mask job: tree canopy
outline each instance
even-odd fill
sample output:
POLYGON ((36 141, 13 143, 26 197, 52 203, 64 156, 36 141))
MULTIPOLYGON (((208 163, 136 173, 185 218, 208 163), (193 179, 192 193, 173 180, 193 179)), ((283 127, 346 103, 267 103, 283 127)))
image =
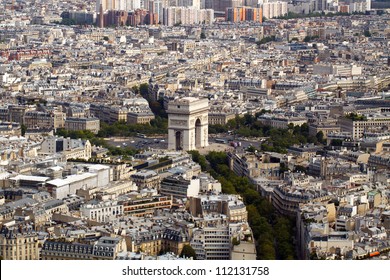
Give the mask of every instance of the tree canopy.
POLYGON ((190 246, 192 245, 187 244, 185 246, 184 244, 182 251, 180 255, 180 257, 190 257, 188 258, 192 257, 195 261, 196 259, 196 255, 195 250, 190 246))
POLYGON ((293 223, 288 218, 278 215, 270 202, 259 194, 254 185, 250 182, 248 178, 237 176, 234 172, 230 170, 226 153, 212 151, 205 156, 201 155, 196 151, 192 151, 193 160, 197 162, 201 165, 203 171, 207 171, 216 179, 218 179, 222 186, 222 192, 230 194, 238 194, 242 197, 247 208, 248 216, 248 221, 252 229, 254 238, 256 241, 257 259, 294 259, 293 232, 293 223))
POLYGON ((323 135, 319 134, 316 136, 309 135, 309 126, 305 123, 300 126, 289 125, 287 129, 276 128, 265 125, 257 119, 258 115, 254 116, 247 114, 242 117, 237 116, 233 119, 229 120, 226 125, 209 125, 209 133, 225 133, 229 131, 234 131, 235 135, 245 137, 266 137, 267 139, 260 144, 260 148, 259 150, 283 153, 287 153, 287 148, 293 145, 305 144, 309 143, 320 144, 324 142, 323 135))

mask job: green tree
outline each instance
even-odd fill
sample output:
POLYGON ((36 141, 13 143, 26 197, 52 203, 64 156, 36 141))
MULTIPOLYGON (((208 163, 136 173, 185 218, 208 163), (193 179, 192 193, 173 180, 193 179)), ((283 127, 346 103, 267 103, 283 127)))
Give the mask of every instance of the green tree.
POLYGON ((247 146, 249 147, 245 150, 248 152, 252 152, 253 154, 256 150, 257 149, 253 146, 247 146))
POLYGON ((61 24, 66 25, 75 25, 76 23, 74 19, 68 18, 63 18, 61 22, 61 24))
MULTIPOLYGON (((229 169, 228 160, 226 153, 212 151, 206 157, 209 163, 210 169, 210 173, 215 178, 219 180, 222 186, 222 192, 232 194, 237 193, 241 195, 247 207, 248 217, 248 221, 252 229, 254 237, 256 241, 257 255, 258 259, 294 259, 294 250, 292 238, 293 224, 287 221, 277 219, 281 217, 276 213, 271 203, 260 195, 253 184, 245 177, 237 176, 233 171, 229 169), (276 238, 276 231, 281 234, 280 238, 276 238), (284 254, 282 251, 286 251, 284 254)), ((286 130, 276 130, 272 133, 283 136, 289 132, 286 130)))
POLYGON ((201 167, 202 171, 206 171, 208 168, 207 162, 205 156, 200 154, 197 150, 192 150, 194 151, 188 151, 188 153, 192 155, 192 159, 193 161, 198 163, 201 167))
POLYGON ((304 42, 309 42, 319 38, 319 36, 307 36, 304 38, 304 42))
POLYGON ((253 124, 255 121, 256 120, 254 116, 250 114, 245 114, 244 117, 244 124, 248 126, 254 125, 253 124))
POLYGON ((343 141, 340 139, 332 139, 330 143, 331 146, 342 146, 343 141))
POLYGON ((294 251, 292 236, 292 226, 290 220, 284 217, 279 217, 276 219, 276 223, 274 226, 274 231, 276 239, 277 254, 279 259, 285 260, 288 259, 294 259, 294 251))
POLYGON ((264 260, 275 260, 276 258, 276 254, 274 246, 272 242, 267 240, 267 241, 259 243, 259 246, 257 247, 257 251, 259 251, 259 259, 264 260))
POLYGON ((259 45, 265 44, 269 42, 277 40, 276 39, 276 38, 275 36, 271 36, 269 37, 265 37, 256 43, 259 45))
POLYGON ((21 135, 24 136, 25 136, 26 130, 27 130, 27 126, 23 124, 21 126, 21 135))
POLYGON ((220 124, 216 124, 214 125, 209 125, 209 134, 225 133, 229 131, 228 130, 227 126, 224 126, 220 124))
POLYGON ((185 246, 184 244, 182 251, 180 255, 182 257, 192 257, 195 261, 196 259, 196 255, 195 251, 191 246, 191 245, 186 244, 185 246))
POLYGON ((161 99, 157 101, 149 101, 149 106, 154 114, 162 118, 168 118, 168 116, 165 110, 163 103, 163 99, 161 99))
POLYGON ((345 115, 345 117, 350 119, 354 121, 363 121, 367 120, 367 117, 363 115, 358 114, 353 112, 350 113, 345 115))
POLYGON ((240 240, 236 237, 234 237, 232 241, 232 244, 235 246, 240 245, 240 240))
MULTIPOLYGON (((69 137, 72 139, 80 139, 89 140, 92 145, 100 146, 104 147, 108 149, 110 154, 115 155, 131 156, 136 154, 138 151, 130 148, 130 147, 123 148, 115 147, 109 144, 101 137, 105 137, 109 135, 106 130, 110 129, 106 127, 105 130, 99 132, 99 135, 105 135, 99 137, 95 135, 90 131, 70 131, 63 129, 57 129, 56 135, 65 137, 69 137)), ((124 135, 124 133, 121 133, 118 129, 118 135, 124 135)), ((123 126, 124 124, 119 123, 118 126, 123 126)), ((102 123, 104 128, 105 124, 102 123)))
POLYGON ((325 141, 324 137, 324 133, 321 131, 319 131, 316 135, 317 141, 321 143, 324 143, 325 141))
POLYGON ((147 83, 142 83, 139 87, 140 93, 143 97, 147 99, 149 86, 147 83))
POLYGON ((294 169, 294 172, 297 172, 306 173, 307 170, 304 166, 296 165, 294 169))
POLYGON ((138 86, 134 86, 133 85, 132 90, 135 94, 137 94, 141 91, 139 91, 139 87, 138 86))

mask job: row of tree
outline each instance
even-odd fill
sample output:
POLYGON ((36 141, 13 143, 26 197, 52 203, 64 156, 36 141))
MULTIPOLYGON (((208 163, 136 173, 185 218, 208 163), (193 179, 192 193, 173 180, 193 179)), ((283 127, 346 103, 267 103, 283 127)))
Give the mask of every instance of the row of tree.
POLYGON ((123 122, 117 122, 112 124, 108 124, 103 122, 102 121, 99 133, 96 135, 99 137, 110 137, 115 136, 124 137, 135 136, 140 133, 147 135, 166 134, 167 132, 168 123, 167 119, 158 116, 153 120, 151 120, 150 124, 130 124, 123 122))
POLYGON ((259 116, 255 116, 247 114, 242 117, 237 116, 233 119, 228 121, 227 125, 213 125, 209 127, 209 133, 225 133, 232 130, 237 136, 250 137, 267 137, 266 141, 262 142, 260 148, 264 151, 270 151, 282 153, 287 153, 287 148, 296 144, 305 144, 309 143, 320 144, 325 144, 324 136, 322 132, 320 132, 315 136, 309 134, 309 127, 306 123, 299 126, 289 125, 287 129, 274 128, 264 124, 256 118, 259 116))
POLYGON ((274 36, 268 36, 270 37, 265 37, 258 41, 257 43, 258 45, 262 45, 272 41, 275 41, 276 39, 276 37, 274 36))
POLYGON ((132 89, 134 93, 139 94, 148 101, 150 109, 154 113, 156 117, 160 117, 167 120, 168 116, 163 105, 163 99, 160 99, 156 101, 150 97, 149 92, 149 85, 146 83, 144 83, 139 86, 134 86, 132 89))
POLYGON ((135 155, 138 151, 133 149, 129 147, 116 147, 112 145, 108 144, 108 142, 101 137, 97 136, 93 132, 86 130, 71 131, 63 129, 58 129, 56 134, 59 136, 68 137, 72 139, 79 139, 88 140, 90 141, 92 145, 101 146, 108 149, 109 153, 109 154, 117 156, 118 155, 125 156, 123 157, 131 156, 135 155))
POLYGON ((248 216, 248 220, 253 232, 254 237, 256 241, 257 259, 294 259, 293 232, 293 223, 287 218, 281 216, 276 213, 271 203, 260 195, 253 184, 245 177, 238 176, 229 168, 227 155, 223 152, 210 152, 206 157, 200 154, 196 151, 191 151, 192 156, 194 161, 198 162, 203 170, 209 172, 213 177, 221 182, 223 193, 234 194, 240 194, 247 206, 248 216))

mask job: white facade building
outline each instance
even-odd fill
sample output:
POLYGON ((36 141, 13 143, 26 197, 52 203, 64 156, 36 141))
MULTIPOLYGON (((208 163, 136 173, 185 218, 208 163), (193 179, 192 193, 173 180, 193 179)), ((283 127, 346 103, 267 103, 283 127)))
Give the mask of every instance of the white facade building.
POLYGON ((363 12, 370 11, 371 9, 371 0, 352 0, 350 4, 349 5, 349 12, 352 13, 356 12, 360 12, 365 13, 363 12))
POLYGON ((163 9, 163 24, 169 26, 173 26, 176 24, 180 24, 187 25, 204 23, 205 24, 212 24, 214 21, 214 11, 211 9, 200 9, 193 7, 168 7, 163 9))
POLYGON ((90 189, 96 187, 103 187, 108 184, 108 180, 101 178, 105 175, 103 174, 94 173, 87 172, 80 174, 70 175, 64 179, 55 179, 47 182, 47 186, 48 190, 54 198, 58 199, 62 199, 67 197, 68 195, 75 194, 77 190, 82 189, 90 189))
POLYGON ((92 149, 89 140, 73 139, 54 136, 53 137, 49 137, 44 140, 41 145, 40 154, 62 154, 65 158, 67 160, 71 158, 80 158, 88 160, 90 157, 91 159, 92 149))
POLYGON ((121 10, 128 11, 138 9, 142 8, 141 7, 141 1, 139 0, 97 0, 96 3, 96 12, 99 13, 100 11, 100 5, 102 5, 103 11, 110 10, 121 10))
POLYGON ((123 205, 118 205, 117 201, 102 201, 104 202, 91 203, 82 205, 80 208, 81 217, 82 217, 99 222, 109 222, 111 221, 119 215, 123 215, 123 205))
POLYGON ((193 238, 190 244, 195 251, 197 259, 202 260, 230 260, 231 243, 230 239, 229 226, 221 226, 215 227, 207 227, 200 229, 196 229, 193 234, 193 238))
POLYGON ((288 11, 287 2, 275 1, 277 2, 268 2, 268 0, 264 0, 264 3, 262 4, 263 12, 263 17, 270 19, 271 18, 276 18, 284 15, 288 13, 288 11))

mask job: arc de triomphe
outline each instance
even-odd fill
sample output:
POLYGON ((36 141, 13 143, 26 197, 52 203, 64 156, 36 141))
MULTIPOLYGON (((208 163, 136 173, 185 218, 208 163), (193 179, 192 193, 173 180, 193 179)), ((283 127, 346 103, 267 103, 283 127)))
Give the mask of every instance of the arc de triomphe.
POLYGON ((208 99, 200 99, 192 97, 186 97, 168 102, 168 150, 194 150, 208 146, 208 114, 209 108, 208 99))

